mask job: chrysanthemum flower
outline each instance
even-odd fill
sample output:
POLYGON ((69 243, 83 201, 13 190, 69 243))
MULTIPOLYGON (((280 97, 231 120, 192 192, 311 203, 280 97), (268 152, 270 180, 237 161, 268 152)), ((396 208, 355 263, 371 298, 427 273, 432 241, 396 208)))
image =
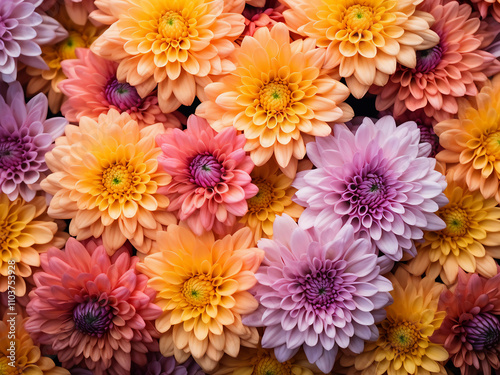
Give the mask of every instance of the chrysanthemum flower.
POLYGON ((470 0, 479 11, 481 15, 482 18, 485 18, 490 15, 498 22, 500 22, 500 0, 470 0))
POLYGON ((204 87, 212 81, 210 77, 227 73, 235 67, 227 58, 235 48, 234 40, 240 35, 244 28, 244 20, 241 14, 223 12, 224 0, 158 0, 153 2, 146 0, 111 0, 108 5, 112 15, 118 19, 91 47, 94 52, 106 58, 119 62, 117 78, 121 81, 125 81, 136 87, 141 97, 147 96, 158 83, 158 96, 160 108, 167 113, 176 109, 181 105, 191 105, 196 95, 202 99, 204 87))
POLYGON ((56 366, 52 359, 41 355, 40 348, 35 345, 29 334, 24 327, 26 320, 22 315, 10 315, 6 312, 0 322, 0 373, 4 375, 30 374, 49 375, 70 375, 69 371, 63 368, 56 366), (14 344, 14 355, 12 356, 11 349, 12 341, 14 344))
POLYGON ((9 85, 4 97, 0 95, 0 110, 2 114, 0 118, 0 191, 7 195, 11 201, 20 196, 26 201, 32 200, 40 188, 39 183, 44 177, 48 168, 45 162, 45 154, 52 149, 54 140, 63 134, 67 122, 64 118, 56 117, 47 120, 47 99, 42 92, 26 104, 23 90, 20 83, 16 82, 9 85))
POLYGON ((147 364, 140 368, 133 366, 131 374, 134 375, 206 375, 203 371, 191 356, 188 360, 181 364, 178 363, 173 356, 165 357, 158 352, 147 354, 147 364))
MULTIPOLYGON (((254 232, 255 242, 262 238, 271 238, 273 234, 273 224, 276 217, 285 213, 297 221, 304 209, 304 208, 292 201, 292 197, 297 190, 291 186, 294 179, 288 177, 280 171, 278 165, 274 162, 270 161, 262 166, 254 169, 251 174, 252 181, 258 188, 258 193, 253 197, 248 200, 248 212, 241 218, 240 222, 245 224, 254 232)), ((299 170, 311 169, 311 163, 305 160, 299 163, 299 170)))
POLYGON ((500 291, 499 287, 500 279, 500 267, 494 277, 485 278, 475 274, 467 274, 460 269, 458 276, 458 282, 454 288, 447 290, 442 294, 439 302, 440 308, 446 310, 446 316, 441 326, 430 339, 443 346, 448 352, 455 367, 460 368, 462 375, 485 375, 496 374, 500 368, 500 291))
POLYGON ((363 352, 364 341, 377 339, 375 324, 384 318, 384 308, 390 301, 391 283, 380 275, 380 269, 372 244, 366 238, 355 239, 353 226, 336 224, 325 231, 306 231, 298 226, 287 214, 275 219, 273 240, 263 238, 257 245, 266 252, 263 264, 256 274, 259 283, 253 290, 260 305, 256 312, 244 317, 243 322, 251 326, 266 327, 260 344, 265 348, 273 348, 278 361, 285 362, 303 348, 309 362, 313 363, 325 374, 332 370, 339 347, 348 348, 357 353, 363 352))
POLYGON ((416 9, 421 0, 283 0, 291 9, 284 12, 286 23, 294 31, 315 41, 316 46, 326 49, 325 69, 338 68, 338 73, 345 79, 354 97, 361 98, 372 84, 382 87, 396 70, 396 62, 413 69, 416 65, 416 50, 426 50, 437 44, 439 37, 429 29, 434 20, 430 14, 416 9))
POLYGON ((58 87, 59 82, 66 78, 61 68, 61 61, 76 58, 75 51, 76 48, 85 48, 90 46, 98 36, 99 30, 89 22, 82 26, 77 25, 69 19, 64 7, 63 6, 55 17, 62 24, 69 34, 66 38, 58 43, 54 43, 48 44, 42 47, 42 57, 49 69, 37 66, 28 66, 26 72, 30 78, 27 87, 27 94, 31 96, 41 92, 47 95, 51 112, 55 113, 59 112, 64 96, 58 87))
POLYGON ((352 109, 343 102, 350 94, 346 86, 322 73, 321 67, 324 60, 324 53, 313 45, 300 40, 290 43, 289 32, 284 24, 278 23, 270 31, 266 28, 261 28, 251 37, 245 37, 239 50, 234 55, 237 62, 237 69, 229 75, 206 87, 207 101, 203 102, 196 110, 197 115, 207 118, 213 128, 218 131, 233 126, 239 131, 243 131, 247 140, 245 149, 251 153, 252 159, 257 166, 263 165, 273 156, 288 177, 293 178, 297 169, 297 161, 305 156, 305 142, 315 136, 324 137, 332 132, 326 121, 346 121, 352 117, 352 109))
POLYGON ((30 317, 25 326, 30 333, 35 334, 41 344, 48 345, 54 350, 65 369, 82 363, 96 375, 111 374, 123 375, 129 374, 132 362, 142 365, 146 364, 146 352, 158 350, 157 333, 152 323, 162 311, 152 303, 155 297, 155 292, 146 286, 148 280, 146 276, 138 273, 135 268, 139 258, 130 256, 126 250, 112 261, 104 246, 86 247, 71 237, 68 241, 64 250, 53 248, 41 257, 41 266, 43 270, 35 274, 36 287, 30 294, 31 300, 26 309, 30 317))
POLYGON ((323 228, 338 222, 353 225, 356 233, 371 240, 380 250, 393 260, 401 260, 404 251, 414 256, 416 252, 413 240, 422 238, 423 234, 422 230, 439 230, 445 228, 445 223, 433 213, 448 202, 442 193, 446 186, 444 176, 434 170, 436 159, 419 155, 422 148, 427 146, 419 143, 420 132, 415 122, 408 122, 397 126, 393 118, 387 116, 374 123, 367 117, 354 134, 344 125, 335 125, 334 136, 317 139, 315 143, 309 143, 307 147, 308 156, 317 169, 299 173, 293 185, 297 190, 295 201, 306 208, 299 220, 300 225, 306 228, 316 227, 323 228))
POLYGON ((179 362, 183 362, 191 355, 205 371, 213 370, 224 353, 236 358, 240 350, 240 346, 256 347, 259 337, 257 330, 242 325, 241 315, 253 312, 258 306, 257 300, 247 291, 257 283, 254 274, 261 262, 264 255, 262 250, 250 247, 252 240, 252 233, 247 227, 216 241, 211 232, 206 232, 200 236, 195 236, 189 229, 171 224, 166 231, 158 234, 159 251, 145 257, 144 262, 137 265, 138 269, 150 277, 149 285, 159 292, 155 302, 164 312, 156 321, 156 327, 160 332, 160 351, 165 356, 174 355, 179 362))
POLYGON ((447 375, 444 365, 449 355, 442 345, 430 342, 430 337, 441 325, 446 313, 438 308, 439 296, 444 289, 444 285, 436 283, 433 277, 427 277, 423 279, 411 275, 400 267, 394 275, 389 276, 394 288, 391 294, 395 302, 386 308, 387 316, 378 326, 378 341, 366 343, 364 352, 360 354, 347 354, 340 357, 340 365, 348 368, 347 373, 351 375, 357 374, 390 375, 406 374, 411 375, 419 375, 423 374, 432 375, 447 375))
POLYGON ((78 25, 84 25, 88 20, 89 14, 96 9, 94 2, 96 0, 44 0, 41 8, 48 11, 51 8, 55 6, 64 6, 65 9, 71 21, 78 25))
POLYGON ((451 119, 440 122, 433 128, 439 137, 441 146, 445 149, 436 155, 436 159, 446 164, 453 173, 454 180, 464 182, 470 191, 480 190, 485 199, 494 197, 500 204, 500 75, 497 75, 483 87, 478 95, 463 104, 458 113, 458 119, 451 119))
POLYGON ((282 12, 288 8, 278 0, 265 0, 265 4, 260 7, 253 6, 249 4, 246 4, 242 14, 245 18, 245 29, 242 34, 242 38, 246 35, 253 36, 256 30, 261 27, 265 27, 272 28, 272 26, 279 22, 285 22, 282 12))
POLYGON ((8 290, 9 260, 15 260, 15 294, 22 297, 26 291, 26 284, 24 279, 29 277, 32 273, 32 267, 40 266, 40 254, 47 251, 52 246, 63 246, 67 237, 57 223, 47 215, 45 197, 41 196, 36 197, 28 203, 20 197, 11 202, 5 194, 0 193, 0 246, 1 251, 0 262, 0 293, 8 290))
POLYGON ((0 10, 0 81, 9 82, 13 82, 17 79, 18 62, 31 67, 42 69, 47 69, 47 65, 40 56, 42 52, 40 45, 45 45, 58 42, 66 37, 67 33, 57 21, 43 13, 37 8, 44 0, 10 0, 2 2, 0 10))
POLYGON ((471 193, 465 188, 449 180, 445 193, 449 200, 448 204, 440 209, 437 214, 446 224, 446 228, 439 231, 425 232, 423 243, 417 243, 417 256, 410 262, 409 271, 416 275, 427 274, 440 274, 442 280, 448 285, 455 283, 459 268, 471 273, 477 272, 486 277, 491 277, 497 274, 496 261, 492 258, 500 258, 500 211, 494 198, 484 199, 479 191, 471 193))
POLYGON ((169 211, 175 211, 178 218, 187 223, 193 232, 199 235, 204 231, 214 230, 218 233, 225 233, 226 229, 234 224, 237 216, 244 216, 248 210, 247 199, 252 197, 258 192, 258 188, 251 183, 250 173, 254 166, 250 158, 243 149, 245 142, 245 136, 237 134, 236 130, 229 128, 217 133, 210 127, 206 120, 193 116, 189 117, 186 131, 177 129, 157 137, 157 144, 163 149, 158 161, 165 171, 172 176, 172 182, 159 191, 170 199, 169 211))
POLYGON ((430 49, 422 50, 417 52, 417 64, 413 67, 398 66, 396 71, 390 78, 387 84, 382 87, 373 87, 372 92, 378 94, 376 101, 377 110, 384 110, 394 105, 394 116, 399 116, 407 110, 423 109, 426 116, 434 118, 439 121, 450 118, 458 112, 458 104, 457 99, 466 95, 471 96, 477 95, 479 86, 488 79, 488 75, 500 73, 500 62, 491 53, 481 50, 483 38, 480 32, 481 21, 475 15, 471 15, 472 9, 469 4, 461 4, 455 1, 451 1, 444 4, 437 2, 428 2, 424 6, 436 20, 431 29, 437 33, 440 39, 438 44, 430 49))
POLYGON ((83 240, 92 237, 102 237, 105 247, 111 254, 128 239, 139 251, 145 253, 149 252, 156 238, 156 233, 167 225, 176 221, 173 215, 166 210, 170 200, 157 192, 158 188, 166 185, 172 180, 169 175, 158 169, 157 157, 161 154, 161 149, 155 145, 155 136, 162 133, 164 129, 162 124, 151 125, 140 130, 138 123, 126 113, 120 114, 112 108, 107 115, 103 114, 96 121, 86 117, 82 118, 79 126, 70 125, 66 126, 66 136, 58 138, 55 149, 46 154, 46 163, 53 172, 41 184, 45 191, 53 195, 48 212, 53 218, 72 219, 69 229, 71 235, 83 240))
POLYGON ((111 107, 121 112, 126 112, 142 126, 150 125, 161 122, 165 128, 181 127, 180 121, 172 114, 163 114, 158 105, 158 99, 155 92, 141 99, 135 87, 125 82, 119 82, 116 77, 118 64, 96 55, 89 50, 78 48, 76 52, 76 59, 65 60, 61 62, 62 71, 67 78, 60 82, 58 86, 62 93, 68 97, 61 107, 61 112, 69 121, 77 123, 83 116, 89 117, 95 120, 100 114, 108 112, 111 107))

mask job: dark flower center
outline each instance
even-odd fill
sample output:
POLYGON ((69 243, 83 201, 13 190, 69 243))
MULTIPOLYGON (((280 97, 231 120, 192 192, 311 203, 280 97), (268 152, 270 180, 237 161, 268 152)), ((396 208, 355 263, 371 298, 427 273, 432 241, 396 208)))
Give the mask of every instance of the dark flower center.
POLYGON ((490 349, 496 346, 500 343, 500 323, 497 317, 489 313, 482 313, 477 315, 471 320, 463 325, 467 334, 466 340, 472 345, 473 349, 477 351, 490 349))
POLYGON ((250 20, 256 15, 263 13, 268 9, 273 9, 279 6, 279 2, 276 0, 266 0, 264 7, 255 7, 248 4, 246 4, 244 9, 242 13, 245 18, 249 20, 250 20))
POLYGON ((434 47, 430 49, 419 51, 416 52, 417 62, 415 69, 418 72, 427 73, 435 69, 441 61, 443 53, 443 49, 440 44, 439 44, 434 47))
POLYGON ((76 328, 81 332, 88 335, 93 336, 101 337, 113 326, 112 322, 113 314, 109 306, 101 306, 98 302, 89 300, 91 301, 84 302, 78 305, 73 311, 73 318, 76 328))
POLYGON ((25 158, 26 154, 26 149, 19 140, 14 140, 11 138, 6 139, 0 139, 0 168, 10 168, 20 166, 23 162, 25 158))
POLYGON ((372 213, 376 212, 378 208, 386 205, 388 198, 388 194, 391 189, 387 187, 385 179, 378 174, 369 172, 363 176, 363 175, 354 176, 349 182, 346 190, 343 195, 343 198, 350 201, 353 208, 357 208, 358 214, 362 216, 368 213, 372 213))
POLYGON ((218 161, 214 156, 208 153, 203 153, 205 154, 200 154, 193 158, 189 165, 189 169, 191 176, 190 181, 195 184, 201 187, 207 188, 211 188, 215 187, 218 183, 222 181, 222 176, 225 172, 224 168, 218 161))
POLYGON ((134 87, 125 82, 119 82, 116 77, 111 77, 105 87, 105 96, 108 103, 118 108, 122 111, 125 111, 134 107, 140 106, 142 102, 141 98, 134 87))

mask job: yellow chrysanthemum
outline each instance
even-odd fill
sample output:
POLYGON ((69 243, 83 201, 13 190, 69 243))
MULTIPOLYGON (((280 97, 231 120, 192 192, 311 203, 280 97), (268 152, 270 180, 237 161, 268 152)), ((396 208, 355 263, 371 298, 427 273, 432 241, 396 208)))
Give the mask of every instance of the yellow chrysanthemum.
POLYGON ((72 59, 76 59, 75 48, 88 48, 97 38, 101 30, 97 29, 92 23, 88 22, 82 26, 76 24, 71 21, 64 8, 65 7, 61 7, 59 13, 54 16, 64 27, 69 33, 68 37, 62 41, 56 44, 42 46, 42 57, 50 69, 46 70, 33 67, 26 67, 26 73, 30 76, 26 91, 29 97, 41 92, 47 95, 50 109, 53 113, 59 112, 64 99, 64 95, 58 87, 59 83, 66 78, 61 68, 60 64, 63 60, 72 59))
POLYGON ((54 362, 51 358, 42 356, 39 347, 34 344, 29 334, 24 328, 24 324, 27 318, 23 319, 22 315, 8 315, 8 310, 0 322, 0 374, 5 375, 17 375, 21 374, 32 375, 70 375, 69 371, 63 368, 56 366, 54 362), (12 343, 12 342, 14 343, 12 351, 12 343))
POLYGON ((347 369, 347 374, 372 375, 404 375, 408 374, 421 375, 446 375, 446 371, 443 365, 448 358, 448 353, 442 346, 431 342, 429 338, 440 326, 446 314, 444 311, 437 311, 440 294, 446 287, 442 284, 436 283, 434 277, 428 277, 422 278, 410 275, 404 268, 399 268, 394 275, 388 275, 393 284, 394 289, 391 294, 395 302, 386 308, 387 318, 378 325, 379 333, 379 339, 375 342, 366 342, 363 353, 341 356, 340 365, 347 369))
POLYGON ((215 76, 227 73, 235 67, 226 59, 233 51, 236 45, 233 41, 239 36, 245 27, 243 15, 234 13, 224 13, 224 0, 110 0, 108 7, 111 15, 117 19, 92 46, 92 51, 106 58, 120 62, 116 78, 126 81, 137 88, 139 94, 143 97, 150 93, 158 83, 158 95, 160 108, 166 113, 171 112, 181 105, 191 105, 196 96, 203 97, 203 89, 211 81, 210 74, 215 76))
POLYGON ((445 120, 437 124, 434 129, 439 138, 441 146, 445 149, 436 155, 437 160, 448 164, 449 171, 453 171, 453 180, 465 182, 470 191, 480 190, 485 199, 494 197, 500 204, 500 73, 485 85, 478 95, 463 103, 459 107, 458 119, 445 120))
POLYGON ((500 258, 500 210, 495 199, 485 199, 479 191, 471 192, 465 188, 453 182, 449 177, 448 186, 444 192, 449 200, 448 204, 435 213, 446 223, 446 228, 439 231, 424 232, 424 243, 416 243, 418 255, 409 263, 409 271, 415 275, 430 274, 435 275, 439 274, 444 283, 449 285, 455 283, 459 268, 471 273, 477 272, 486 277, 492 277, 497 274, 497 267, 494 258, 500 258))
POLYGON ((158 234, 159 251, 146 257, 143 263, 137 265, 138 269, 150 277, 149 286, 158 291, 155 303, 163 309, 163 315, 156 320, 156 327, 160 333, 160 350, 164 356, 174 355, 179 362, 185 361, 191 354, 205 371, 213 370, 224 353, 234 357, 238 355, 241 346, 256 347, 259 337, 257 330, 243 325, 241 321, 241 315, 251 313, 258 307, 258 303, 248 291, 256 282, 254 273, 258 268, 264 256, 264 251, 251 247, 253 237, 251 232, 247 227, 216 241, 211 231, 196 237, 189 229, 171 224, 166 231, 158 234))
POLYGON ((24 278, 28 278, 32 273, 31 267, 40 267, 40 253, 46 252, 51 247, 62 247, 68 236, 62 232, 62 228, 47 215, 47 207, 43 196, 36 197, 27 204, 21 197, 11 202, 6 194, 0 194, 0 247, 1 251, 0 262, 0 292, 8 291, 9 261, 13 260, 15 264, 15 279, 11 285, 17 296, 23 296, 26 291, 26 284, 24 278))
POLYGON ((80 121, 79 126, 68 125, 65 130, 66 136, 57 139, 55 148, 46 155, 46 162, 52 172, 42 183, 42 189, 53 195, 48 212, 53 218, 72 219, 69 229, 71 235, 76 236, 78 240, 102 236, 104 245, 110 254, 122 246, 127 239, 141 252, 148 253, 154 244, 157 232, 163 229, 166 225, 176 222, 175 217, 166 211, 169 201, 164 195, 157 193, 158 188, 167 185, 171 180, 171 176, 159 170, 157 159, 162 150, 156 146, 155 137, 165 131, 161 123, 151 125, 141 130, 137 122, 127 114, 111 109, 108 113, 100 115, 97 121, 84 116, 80 121))
POLYGON ((324 74, 321 68, 324 60, 324 51, 315 48, 313 44, 300 40, 290 43, 289 31, 283 23, 277 23, 270 32, 267 28, 258 29, 254 35, 245 37, 239 50, 235 52, 237 69, 219 81, 206 87, 207 100, 197 107, 196 114, 207 119, 213 128, 218 131, 226 127, 233 126, 238 130, 243 131, 247 141, 245 148, 250 154, 255 164, 260 166, 267 162, 273 155, 281 168, 288 177, 293 178, 297 170, 297 163, 306 153, 305 142, 316 136, 327 136, 332 132, 327 122, 350 120, 353 113, 351 108, 343 102, 350 94, 346 86, 324 74))
POLYGON ((435 46, 439 41, 439 36, 429 29, 434 21, 433 15, 415 9, 424 0, 283 0, 291 9, 283 12, 288 26, 299 34, 313 39, 318 47, 326 49, 326 69, 338 68, 339 75, 344 77, 354 97, 361 98, 372 84, 383 86, 395 71, 397 62, 412 69, 416 66, 416 50, 424 50, 435 46))

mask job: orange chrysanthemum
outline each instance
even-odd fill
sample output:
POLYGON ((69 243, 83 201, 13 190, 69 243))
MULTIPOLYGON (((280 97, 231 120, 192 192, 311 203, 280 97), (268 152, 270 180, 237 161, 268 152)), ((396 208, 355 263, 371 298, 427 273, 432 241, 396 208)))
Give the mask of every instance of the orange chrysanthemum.
POLYGON ((459 108, 458 119, 445 120, 437 124, 434 129, 440 140, 441 146, 445 149, 436 155, 436 160, 449 164, 449 170, 453 172, 453 180, 465 182, 470 191, 480 190, 485 199, 494 197, 500 204, 500 75, 496 75, 492 81, 487 82, 478 95, 463 103, 459 108))
POLYGON ((213 128, 218 131, 226 127, 233 126, 238 130, 243 131, 247 140, 245 147, 256 165, 260 166, 267 162, 273 155, 281 168, 288 177, 293 178, 297 170, 297 162, 304 157, 306 152, 305 143, 315 136, 327 136, 332 132, 327 122, 340 122, 349 120, 353 114, 352 109, 343 102, 349 94, 347 87, 323 73, 324 51, 318 49, 311 43, 300 40, 290 43, 289 32, 284 24, 278 23, 270 31, 266 28, 258 29, 253 37, 248 36, 243 39, 241 48, 234 53, 238 68, 220 81, 209 85, 206 89, 207 99, 197 109, 196 114, 207 119, 213 128))
POLYGON ((146 257, 144 263, 138 264, 137 268, 150 277, 149 286, 158 291, 155 303, 163 309, 163 314, 156 321, 156 327, 160 333, 160 350, 164 356, 175 355, 178 362, 184 362, 191 354, 205 371, 213 370, 224 353, 236 358, 240 350, 240 346, 257 347, 259 336, 257 330, 243 325, 241 321, 241 315, 251 313, 258 307, 258 303, 248 291, 256 282, 254 273, 258 268, 264 256, 264 251, 251 247, 253 236, 249 229, 245 228, 216 241, 211 231, 197 237, 189 229, 172 224, 166 231, 158 233, 159 251, 146 257))
POLYGON ((117 77, 119 81, 126 81, 137 88, 139 94, 143 97, 150 93, 158 83, 158 95, 160 108, 166 113, 171 112, 181 105, 191 105, 196 96, 203 97, 203 89, 211 80, 210 76, 227 73, 235 67, 226 58, 235 48, 234 40, 241 34, 245 26, 243 15, 233 13, 223 13, 224 0, 158 0, 154 1, 140 0, 111 0, 108 5, 112 15, 117 19, 91 47, 94 52, 106 58, 119 62, 117 77))
POLYGON ((158 169, 157 157, 161 154, 161 149, 155 145, 155 136, 164 133, 164 126, 160 123, 151 125, 141 130, 137 122, 128 115, 112 109, 106 114, 100 115, 97 121, 83 116, 79 126, 68 125, 65 131, 67 136, 58 138, 55 149, 46 155, 46 162, 52 172, 42 183, 42 189, 53 195, 48 212, 53 218, 72 219, 69 229, 71 235, 76 236, 78 240, 102 236, 105 248, 111 253, 123 245, 127 239, 141 252, 148 253, 155 242, 157 231, 161 231, 166 225, 176 222, 175 217, 166 211, 169 201, 166 197, 157 193, 157 189, 168 184, 172 177, 158 169))
POLYGON ((361 98, 372 84, 383 86, 395 71, 397 62, 410 68, 416 67, 416 50, 424 50, 432 47, 440 41, 438 35, 429 29, 435 19, 429 13, 416 10, 416 6, 424 0, 283 0, 291 9, 284 12, 286 22, 292 30, 315 41, 317 46, 326 49, 326 69, 338 68, 339 75, 344 77, 354 97, 361 98))

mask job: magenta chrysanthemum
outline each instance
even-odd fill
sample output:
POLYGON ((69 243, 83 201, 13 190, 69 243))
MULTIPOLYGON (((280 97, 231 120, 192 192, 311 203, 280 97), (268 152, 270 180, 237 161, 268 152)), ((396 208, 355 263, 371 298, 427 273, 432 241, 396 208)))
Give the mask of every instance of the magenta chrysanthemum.
POLYGON ((5 95, 0 97, 0 190, 8 196, 10 200, 15 200, 19 195, 26 201, 30 201, 35 197, 36 191, 40 189, 39 182, 43 179, 48 168, 45 162, 45 154, 53 148, 54 140, 63 134, 67 122, 64 118, 58 117, 47 119, 48 101, 44 94, 40 93, 26 104, 24 94, 20 84, 16 82, 10 84, 5 95))
POLYGON ((380 268, 372 244, 364 238, 354 239, 354 227, 336 222, 333 227, 321 232, 312 230, 308 231, 298 227, 294 220, 286 215, 275 218, 273 240, 263 239, 257 245, 265 251, 265 259, 256 274, 258 285, 253 289, 260 304, 258 311, 242 319, 245 325, 266 327, 261 343, 263 348, 274 348, 276 357, 281 362, 287 361, 302 347, 309 361, 316 364, 321 371, 327 373, 332 370, 339 347, 347 348, 356 353, 363 352, 364 340, 373 340, 377 338, 376 324, 385 318, 384 308, 390 301, 391 282, 380 275, 380 268))
POLYGON ((356 232, 372 241, 378 249, 394 260, 401 260, 404 251, 416 255, 414 240, 422 238, 423 234, 422 230, 437 230, 445 228, 445 223, 434 213, 447 202, 443 192, 446 186, 444 176, 434 170, 436 159, 421 156, 423 147, 430 151, 428 144, 420 144, 420 132, 415 122, 408 122, 396 127, 393 117, 387 116, 374 123, 367 117, 354 134, 344 125, 335 125, 334 136, 319 139, 307 145, 307 154, 317 169, 298 173, 297 178, 293 185, 298 188, 295 201, 306 208, 299 220, 300 225, 306 228, 316 227, 323 228, 336 223, 353 225, 356 232))
POLYGON ((108 256, 104 247, 91 241, 86 246, 71 238, 67 243, 64 251, 53 248, 41 256, 41 266, 43 270, 34 275, 36 287, 30 294, 31 300, 27 307, 27 311, 30 316, 25 328, 36 336, 40 343, 51 346, 66 369, 76 365, 83 365, 93 371, 94 375, 129 375, 132 362, 142 365, 147 363, 146 355, 147 351, 158 351, 157 333, 152 322, 161 314, 161 309, 152 303, 156 291, 146 287, 148 278, 134 270, 139 258, 130 256, 126 248, 119 249, 113 257, 108 256))
POLYGON ((247 200, 257 193, 258 189, 251 181, 250 173, 255 165, 243 149, 245 142, 245 137, 237 134, 236 130, 229 128, 217 133, 208 125, 207 121, 192 115, 188 120, 187 129, 183 131, 177 129, 157 137, 157 142, 163 152, 157 159, 166 172, 172 176, 172 182, 159 191, 167 196, 170 200, 169 211, 176 211, 178 218, 185 221, 194 232, 199 235, 204 231, 212 230, 222 234, 228 226, 234 225, 237 216, 244 216, 248 209, 247 200))

